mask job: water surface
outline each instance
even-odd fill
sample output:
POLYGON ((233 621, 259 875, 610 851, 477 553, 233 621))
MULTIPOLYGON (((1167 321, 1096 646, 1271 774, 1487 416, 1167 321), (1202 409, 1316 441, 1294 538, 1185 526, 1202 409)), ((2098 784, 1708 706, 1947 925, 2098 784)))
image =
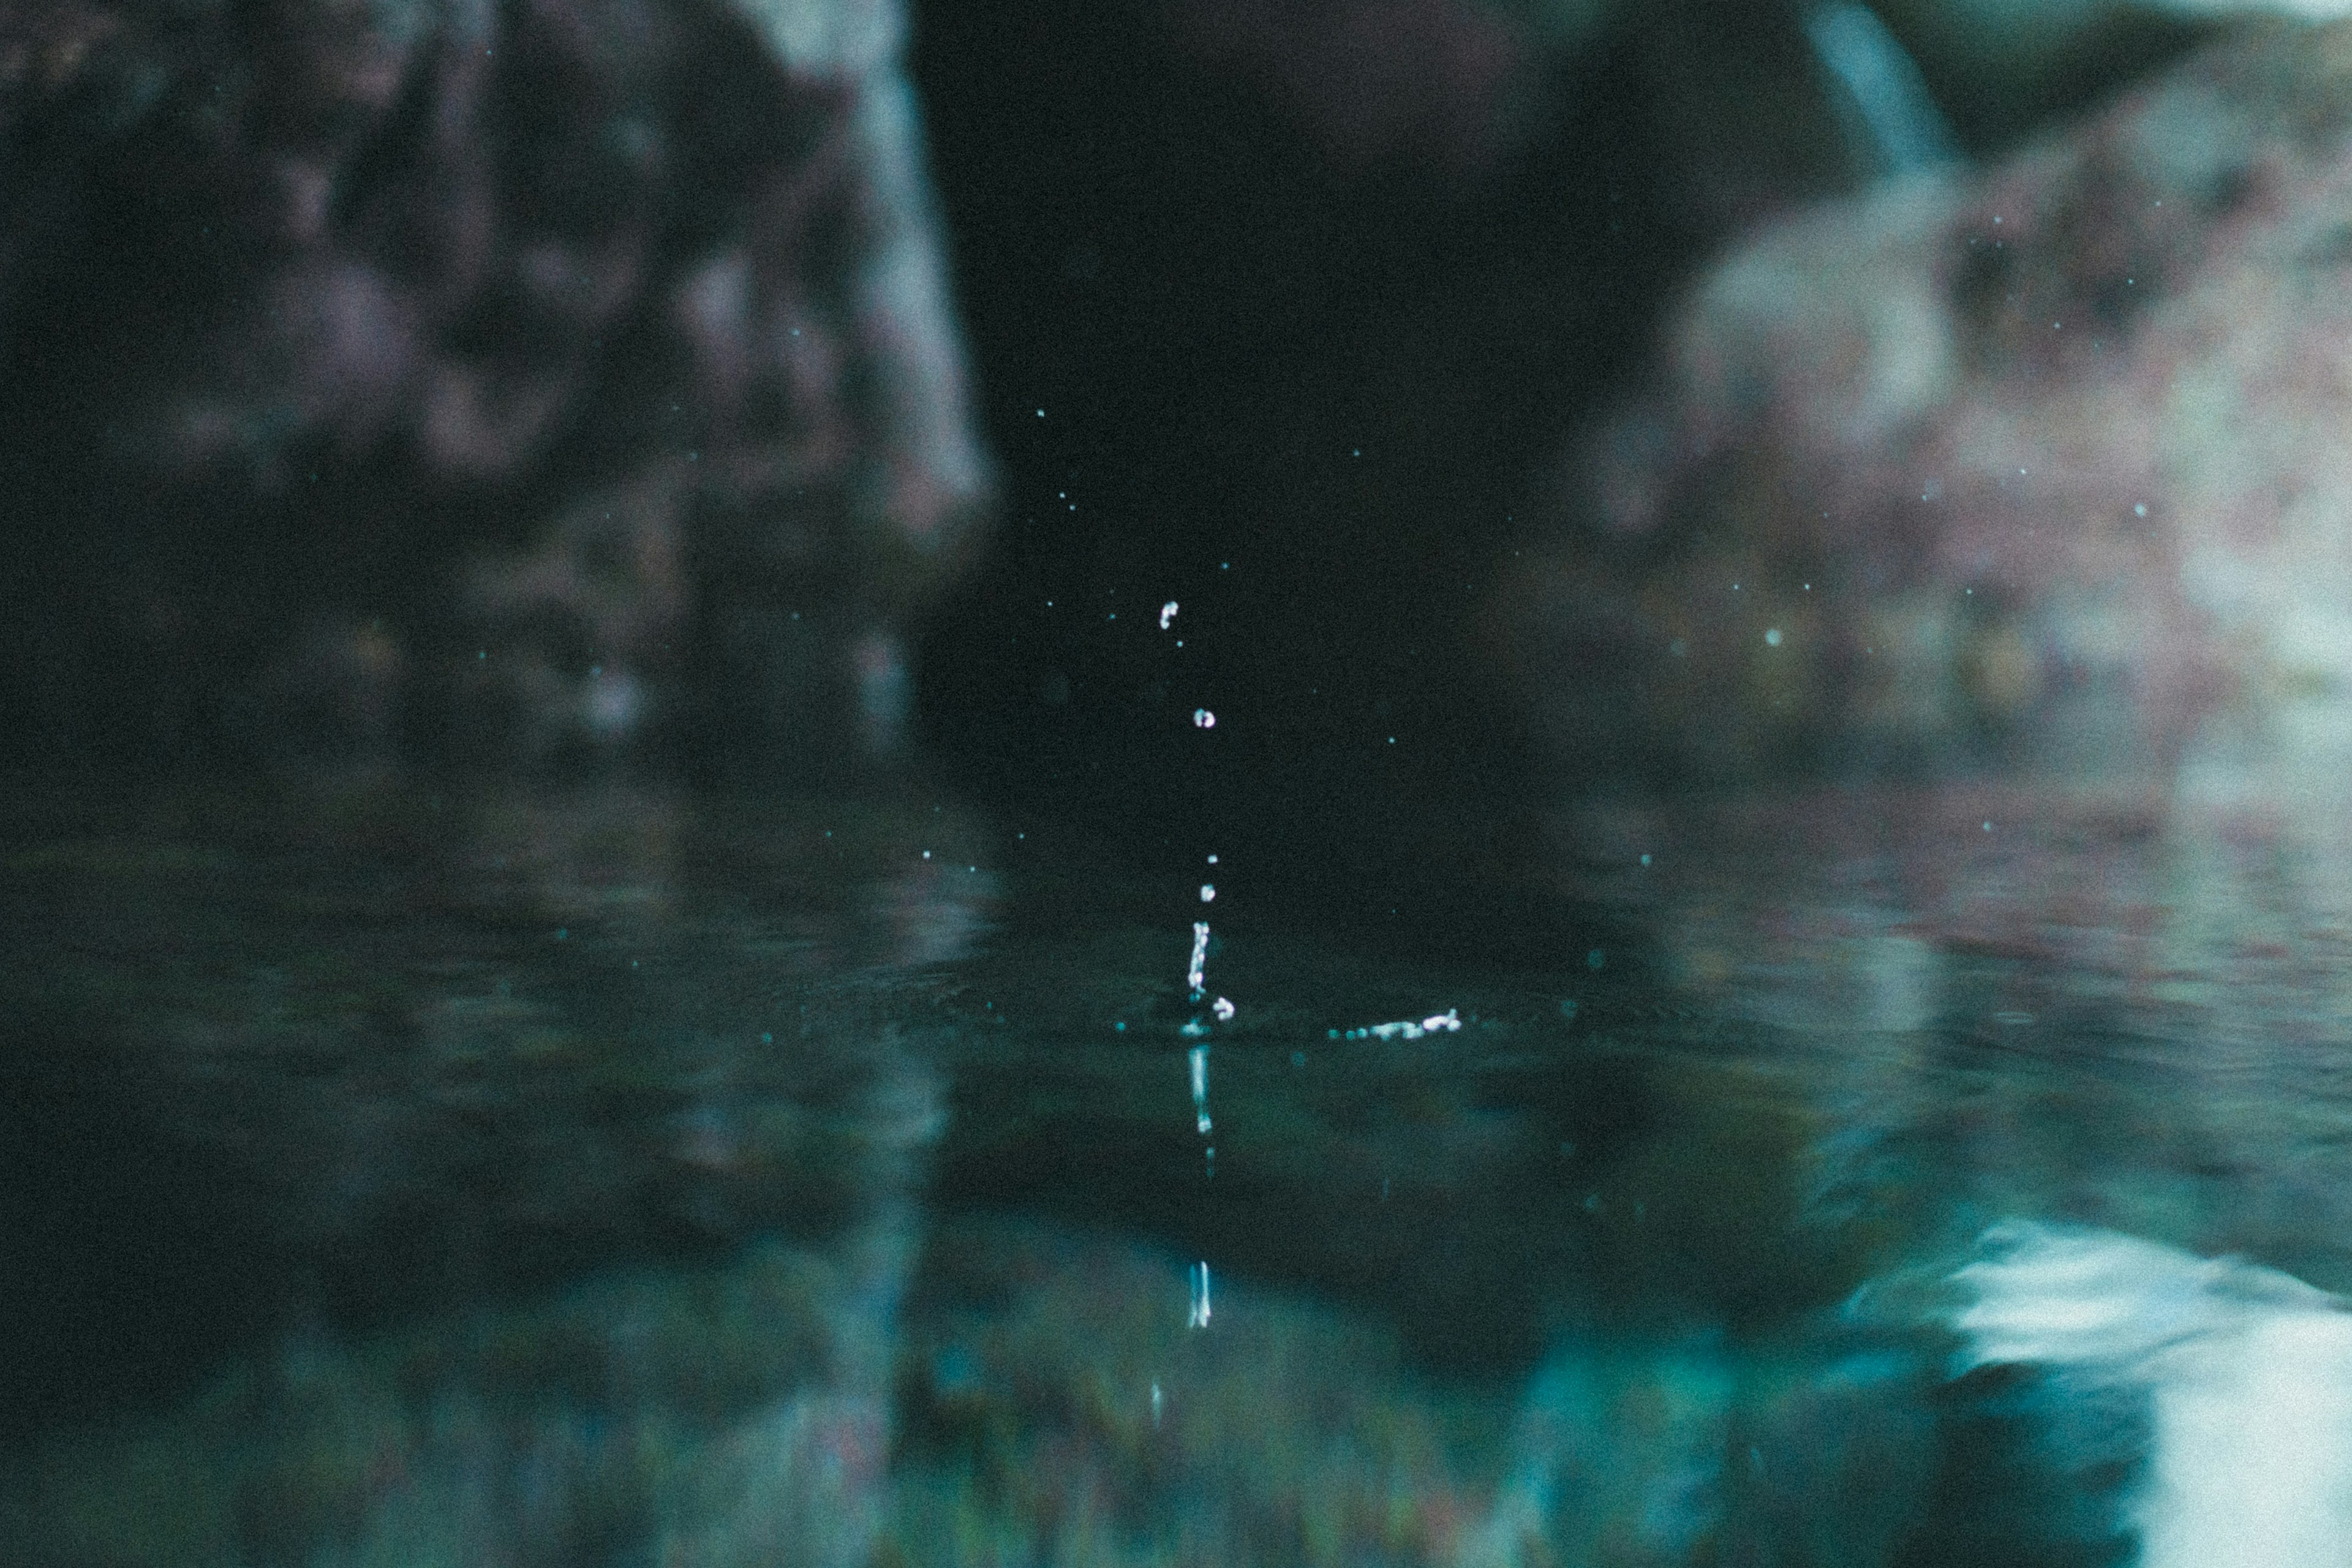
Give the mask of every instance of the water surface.
POLYGON ((2342 1064, 2351 937, 2319 813, 1992 786, 1620 803, 1538 814, 1517 868, 1361 920, 1290 895, 1247 858, 1194 869, 916 789, 863 801, 730 797, 621 784, 560 793, 350 782, 242 793, 20 790, 5 839, 6 1342, 0 1528, 32 1563, 1862 1563, 2190 1562, 2200 1540, 2253 1541, 2248 1563, 2324 1562, 2352 1455, 2352 1357, 2332 1293, 2352 1287, 2352 1101, 2342 1064), (1200 1001, 1186 983, 1196 919, 1212 926, 1200 1001))

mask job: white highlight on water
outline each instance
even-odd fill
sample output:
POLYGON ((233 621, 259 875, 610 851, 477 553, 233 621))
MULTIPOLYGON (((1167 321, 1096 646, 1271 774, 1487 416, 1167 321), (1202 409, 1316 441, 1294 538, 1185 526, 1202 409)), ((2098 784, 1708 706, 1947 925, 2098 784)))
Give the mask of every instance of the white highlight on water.
POLYGON ((1213 728, 1216 722, 1215 714, 1205 709, 1195 709, 1192 717, 1195 726, 1203 729, 1213 728))
POLYGON ((1205 1260, 1195 1263, 1191 1272, 1192 1299, 1189 1326, 1197 1329, 1208 1327, 1212 1314, 1209 1269, 1205 1260))
POLYGON ((1155 1380, 1150 1384, 1150 1419, 1155 1430, 1161 1425, 1163 1410, 1163 1394, 1160 1384, 1155 1380))
POLYGON ((1235 1005, 1226 998, 1219 996, 1213 1005, 1212 1010, 1220 1023, 1230 1021, 1236 1012, 1235 1005))
POLYGON ((1429 1016, 1418 1021, 1403 1020, 1349 1029, 1338 1037, 1348 1039, 1372 1038, 1417 1040, 1436 1033, 1459 1032, 1463 1026, 1457 1009, 1449 1008, 1445 1013, 1429 1016))
POLYGON ((2147 1478, 2124 1505, 2141 1540, 2140 1568, 2340 1568, 2352 1535, 2352 1316, 2341 1300, 2282 1272, 2231 1259, 2209 1260, 2158 1244, 2110 1232, 2011 1222, 1986 1233, 1983 1258, 1953 1275, 1972 1299, 1952 1320, 1968 1342, 1958 1371, 1992 1363, 2048 1365, 2063 1383, 2143 1391, 2151 1415, 2147 1478))
POLYGON ((1204 968, 1206 950, 1210 934, 1210 925, 1204 921, 1196 921, 1193 925, 1193 941, 1187 978, 1191 999, 1195 1002, 1201 1000, 1204 993, 1204 968))
POLYGON ((1164 604, 1160 612, 1160 626, 1162 630, 1168 629, 1178 611, 1178 602, 1171 600, 1164 604))
POLYGON ((1195 1046, 1188 1052, 1192 1094, 1196 1111, 1196 1131, 1202 1135, 1208 1134, 1212 1129, 1212 1121, 1206 1108, 1208 1048, 1204 1046, 1195 1046))
POLYGON ((1200 888, 1200 900, 1204 903, 1213 901, 1217 894, 1213 884, 1204 883, 1200 888))

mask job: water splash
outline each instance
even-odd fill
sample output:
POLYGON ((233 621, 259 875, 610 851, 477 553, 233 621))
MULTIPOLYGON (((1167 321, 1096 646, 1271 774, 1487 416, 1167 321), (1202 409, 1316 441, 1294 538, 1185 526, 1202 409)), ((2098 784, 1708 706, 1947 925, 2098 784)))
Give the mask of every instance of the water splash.
POLYGON ((1197 1004, 1204 995, 1204 965, 1211 928, 1205 921, 1193 923, 1193 942, 1187 979, 1191 1000, 1197 1004))
POLYGON ((1327 1037, 1350 1039, 1368 1038, 1417 1040, 1433 1034, 1459 1032, 1464 1027, 1456 1008, 1449 1008, 1446 1012, 1429 1016, 1419 1020, 1402 1020, 1343 1030, 1327 1030, 1327 1037))

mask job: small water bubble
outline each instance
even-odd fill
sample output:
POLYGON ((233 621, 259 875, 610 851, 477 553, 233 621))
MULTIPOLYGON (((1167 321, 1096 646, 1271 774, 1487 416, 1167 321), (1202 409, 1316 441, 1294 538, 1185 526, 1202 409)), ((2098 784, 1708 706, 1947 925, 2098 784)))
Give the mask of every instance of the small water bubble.
POLYGON ((1640 856, 1640 864, 1643 867, 1649 867, 1652 863, 1652 856, 1646 852, 1640 856))
POLYGON ((1214 727, 1216 721, 1214 714, 1206 709, 1195 709, 1192 719, 1196 727, 1206 729, 1214 727))
POLYGON ((1780 647, 1783 639, 1783 635, 1779 628, 1768 628, 1764 634, 1764 640, 1767 646, 1775 647, 1780 647))
POLYGON ((1206 857, 1206 863, 1213 866, 1219 863, 1219 856, 1215 854, 1211 854, 1206 857))
POLYGON ((2144 518, 2147 514, 2147 505, 2143 502, 2135 504, 2134 512, 2136 516, 2144 518))

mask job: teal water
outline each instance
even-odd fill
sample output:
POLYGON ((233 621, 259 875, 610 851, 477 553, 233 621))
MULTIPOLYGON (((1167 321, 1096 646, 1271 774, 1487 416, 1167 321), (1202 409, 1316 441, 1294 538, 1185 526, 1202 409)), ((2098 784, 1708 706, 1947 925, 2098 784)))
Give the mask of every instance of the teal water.
POLYGON ((552 795, 343 782, 242 796, 26 793, 8 818, 0 895, 7 1007, 0 1536, 24 1563, 1923 1563, 2181 1562, 2273 1435, 2315 1473, 2220 1522, 2266 1564, 2324 1560, 2352 1430, 2352 1367, 2331 1293, 2352 1289, 2352 938, 2325 814, 1987 789, 1619 804, 1534 815, 1517 868, 1363 920, 1281 895, 1247 862, 1166 875, 1052 821, 993 816, 919 790, 864 802, 731 798, 619 785, 552 795), (2310 1406, 2283 1413, 2254 1371, 2286 1355, 2310 1406), (1194 920, 1212 925, 1202 1004, 1186 985, 1194 920))

